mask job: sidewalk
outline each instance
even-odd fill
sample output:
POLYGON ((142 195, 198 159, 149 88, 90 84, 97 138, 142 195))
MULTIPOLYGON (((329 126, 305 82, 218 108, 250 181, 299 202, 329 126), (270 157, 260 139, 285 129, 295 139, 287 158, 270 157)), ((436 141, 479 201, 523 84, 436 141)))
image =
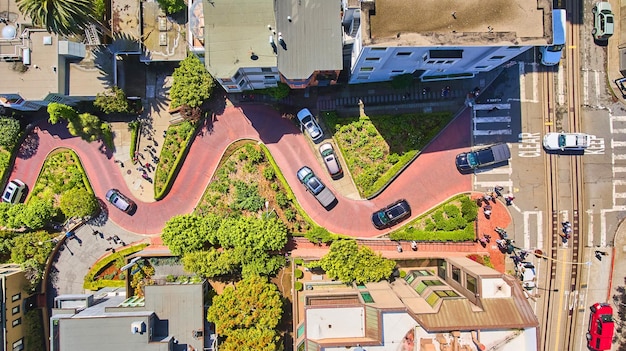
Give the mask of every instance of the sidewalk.
POLYGON ((626 103, 626 96, 624 95, 626 92, 622 92, 615 81, 625 77, 620 71, 620 53, 619 44, 622 39, 621 36, 620 20, 621 16, 621 1, 615 0, 609 0, 615 20, 614 23, 614 34, 612 38, 610 38, 607 47, 607 73, 609 84, 609 88, 617 99, 622 103, 626 103))

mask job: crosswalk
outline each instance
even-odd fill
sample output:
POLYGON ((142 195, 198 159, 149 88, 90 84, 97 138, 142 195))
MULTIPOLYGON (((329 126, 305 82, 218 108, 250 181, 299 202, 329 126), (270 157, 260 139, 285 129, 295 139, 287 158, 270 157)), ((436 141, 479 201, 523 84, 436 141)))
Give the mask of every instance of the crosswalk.
POLYGON ((494 101, 494 103, 482 104, 477 104, 472 106, 472 111, 473 133, 474 137, 500 135, 512 135, 511 122, 511 117, 510 112, 511 108, 511 104, 507 103, 502 103, 498 101, 494 101))
POLYGON ((626 210, 626 127, 626 116, 610 116, 610 122, 612 158, 613 182, 613 209, 618 210, 626 210))

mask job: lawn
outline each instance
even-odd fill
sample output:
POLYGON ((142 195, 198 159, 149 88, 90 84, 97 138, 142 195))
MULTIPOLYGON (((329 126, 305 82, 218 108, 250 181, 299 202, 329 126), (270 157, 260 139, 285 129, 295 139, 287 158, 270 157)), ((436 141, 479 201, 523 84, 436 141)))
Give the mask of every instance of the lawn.
POLYGON ((54 199, 57 204, 59 196, 68 190, 78 188, 85 189, 93 194, 92 190, 79 159, 75 152, 67 149, 59 149, 48 156, 44 164, 37 180, 30 193, 30 197, 38 196, 44 199, 54 199))
POLYGON ((301 233, 307 231, 310 226, 306 218, 301 215, 291 192, 279 178, 282 176, 280 172, 268 158, 262 146, 252 141, 241 141, 230 146, 221 162, 195 211, 196 214, 214 213, 222 217, 230 217, 239 215, 250 216, 278 216, 286 225, 290 233, 301 233), (267 200, 267 208, 264 206, 267 200))
POLYGON ((334 112, 322 113, 325 123, 333 134, 361 195, 366 198, 371 196, 381 189, 433 139, 451 120, 453 116, 449 113, 408 114, 341 118, 334 112))
POLYGON ((437 207, 423 214, 389 235, 392 240, 439 241, 470 241, 475 239, 475 223, 478 211, 478 205, 471 199, 469 195, 464 194, 458 195, 437 207))

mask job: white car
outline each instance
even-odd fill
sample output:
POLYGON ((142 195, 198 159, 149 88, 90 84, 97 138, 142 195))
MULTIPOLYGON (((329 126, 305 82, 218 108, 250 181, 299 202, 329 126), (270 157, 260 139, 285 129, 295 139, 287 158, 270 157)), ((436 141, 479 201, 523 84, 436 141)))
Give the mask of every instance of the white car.
POLYGON ((343 171, 334 151, 333 147, 331 143, 323 143, 319 148, 320 153, 323 159, 325 165, 332 179, 340 179, 343 175, 343 171))
POLYGON ((22 198, 23 192, 26 187, 25 183, 18 179, 12 179, 7 185, 3 193, 2 197, 2 201, 13 204, 20 202, 22 198))
POLYGON ((582 151, 588 147, 590 139, 590 135, 582 133, 547 133, 544 137, 543 142, 543 146, 546 150, 553 151, 582 151))
POLYGON ((307 108, 305 108, 298 112, 297 117, 301 124, 307 132, 313 141, 316 142, 323 138, 323 133, 320 127, 315 119, 311 113, 307 108))

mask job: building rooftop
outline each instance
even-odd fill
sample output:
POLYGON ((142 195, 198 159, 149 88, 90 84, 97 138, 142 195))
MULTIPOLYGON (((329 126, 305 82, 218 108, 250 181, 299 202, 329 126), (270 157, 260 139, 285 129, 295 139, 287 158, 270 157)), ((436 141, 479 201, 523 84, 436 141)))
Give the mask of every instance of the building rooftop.
POLYGON ((146 52, 146 61, 182 61, 187 55, 186 25, 178 23, 174 21, 161 10, 157 2, 142 1, 141 21, 143 42, 146 52))
POLYGON ((240 67, 277 67, 277 58, 269 42, 269 36, 276 27, 273 1, 262 0, 203 0, 205 27, 204 33, 205 39, 205 64, 215 78, 231 78, 240 67), (269 25, 272 30, 268 29, 269 25))
POLYGON ((380 46, 434 46, 438 45, 455 46, 482 45, 492 46, 511 45, 546 45, 551 38, 551 2, 543 0, 470 0, 463 1, 451 0, 422 0, 417 3, 408 1, 384 0, 362 1, 361 32, 365 45, 380 46))
MULTIPOLYGON (((278 60, 278 69, 286 79, 306 79, 315 71, 332 70, 341 70, 343 66, 342 57, 342 30, 340 17, 341 11, 340 1, 316 0, 284 0, 275 2, 277 7, 276 29, 277 33, 274 37, 277 46, 278 60), (281 33, 284 41, 284 46, 279 43, 278 33, 281 33)), ((266 36, 265 41, 267 44, 270 32, 265 28, 266 36)))

